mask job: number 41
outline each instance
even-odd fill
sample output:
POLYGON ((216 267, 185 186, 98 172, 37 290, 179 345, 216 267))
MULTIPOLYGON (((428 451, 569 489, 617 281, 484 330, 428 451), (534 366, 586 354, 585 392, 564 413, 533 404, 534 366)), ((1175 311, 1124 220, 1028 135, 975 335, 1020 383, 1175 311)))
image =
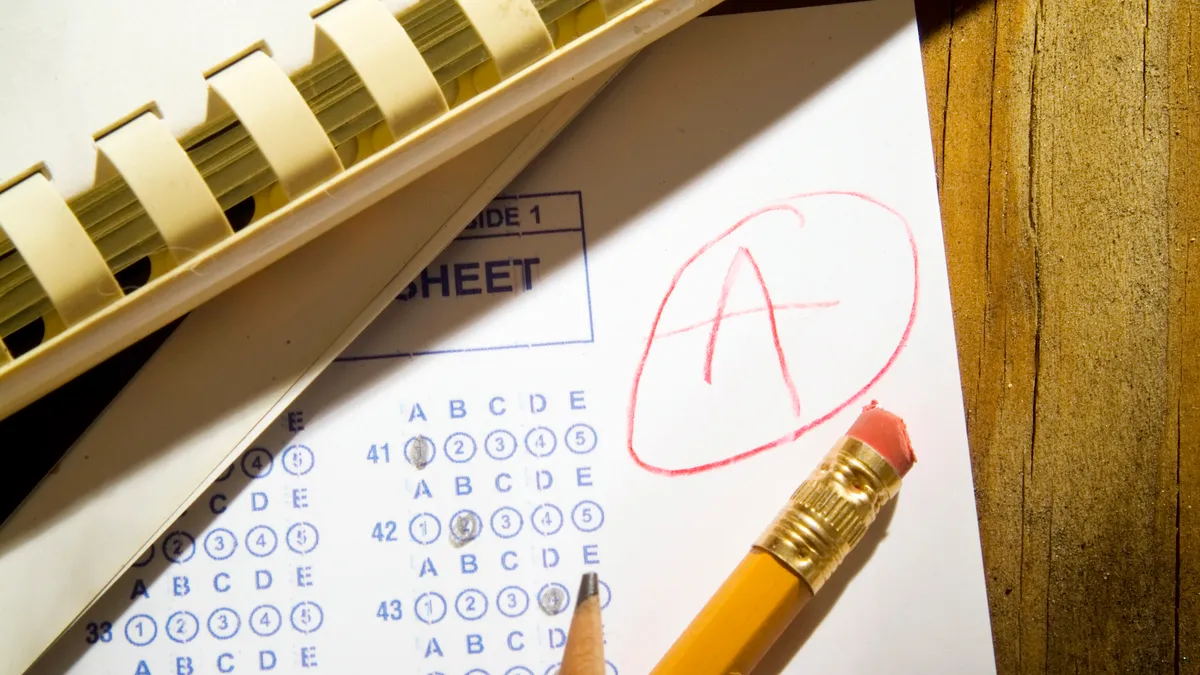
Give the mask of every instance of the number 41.
POLYGON ((366 458, 373 463, 377 464, 381 460, 385 463, 390 463, 390 455, 389 446, 387 443, 379 445, 372 444, 369 449, 366 458))

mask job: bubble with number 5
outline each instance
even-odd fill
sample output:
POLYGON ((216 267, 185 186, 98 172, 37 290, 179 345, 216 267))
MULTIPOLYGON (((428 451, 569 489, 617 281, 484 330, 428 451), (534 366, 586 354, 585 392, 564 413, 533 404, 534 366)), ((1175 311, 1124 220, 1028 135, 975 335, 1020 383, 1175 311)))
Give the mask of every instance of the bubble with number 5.
POLYGON ((598 437, 596 432, 589 424, 577 423, 568 428, 564 436, 564 443, 571 452, 578 454, 585 454, 592 451, 596 447, 598 437))
POLYGON ((284 451, 281 458, 283 467, 287 472, 293 475, 300 476, 307 474, 313 467, 315 460, 313 452, 310 448, 304 445, 297 444, 287 447, 284 451))
POLYGON ((317 529, 311 523, 305 522, 299 522, 290 526, 286 534, 285 539, 290 549, 294 552, 303 555, 312 552, 317 546, 319 539, 319 535, 317 529))
POLYGON ((589 533, 598 530, 602 525, 604 521, 604 514, 602 509, 596 502, 589 500, 585 500, 578 503, 573 509, 571 515, 572 521, 576 528, 582 532, 589 533))
POLYGON ((290 620, 293 628, 300 633, 308 634, 314 632, 320 628, 323 623, 323 611, 319 605, 311 601, 302 601, 294 606, 291 611, 290 620))

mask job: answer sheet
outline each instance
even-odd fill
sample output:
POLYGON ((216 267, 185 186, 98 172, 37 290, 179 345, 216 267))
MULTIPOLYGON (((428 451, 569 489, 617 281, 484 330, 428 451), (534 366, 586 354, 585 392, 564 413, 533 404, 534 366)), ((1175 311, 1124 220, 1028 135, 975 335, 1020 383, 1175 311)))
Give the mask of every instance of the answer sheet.
POLYGON ((478 216, 255 445, 238 460, 34 669, 42 674, 377 673, 424 675, 550 675, 559 664, 580 573, 597 570, 601 580, 609 674, 647 673, 861 409, 872 400, 905 418, 919 460, 894 503, 759 669, 771 673, 890 671, 980 673, 995 671, 916 26, 910 0, 861 3, 699 19, 647 49, 511 187, 478 216))

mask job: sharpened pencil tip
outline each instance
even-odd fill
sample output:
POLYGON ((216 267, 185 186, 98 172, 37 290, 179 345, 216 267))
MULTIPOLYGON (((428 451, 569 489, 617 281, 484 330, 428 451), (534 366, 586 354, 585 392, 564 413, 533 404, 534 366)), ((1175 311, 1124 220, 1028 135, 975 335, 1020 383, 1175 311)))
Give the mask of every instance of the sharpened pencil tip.
POLYGON ((599 582, 598 575, 594 572, 590 572, 582 575, 581 581, 577 598, 577 605, 581 604, 588 599, 599 594, 599 582))

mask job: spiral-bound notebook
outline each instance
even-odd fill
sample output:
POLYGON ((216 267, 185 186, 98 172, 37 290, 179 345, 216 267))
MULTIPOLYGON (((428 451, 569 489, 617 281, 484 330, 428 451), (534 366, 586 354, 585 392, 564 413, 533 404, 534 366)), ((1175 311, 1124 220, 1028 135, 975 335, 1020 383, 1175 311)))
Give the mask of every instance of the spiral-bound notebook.
MULTIPOLYGON (((600 570, 610 674, 646 672, 862 404, 873 398, 906 418, 919 457, 901 495, 764 665, 763 672, 875 672, 882 652, 897 673, 994 673, 982 568, 915 22, 909 0, 877 0, 841 6, 699 20, 644 51, 506 192, 465 221, 461 236, 408 283, 390 289, 380 315, 269 428, 220 465, 192 500, 36 666, 37 673, 367 672, 521 675, 553 674, 561 654, 574 584, 583 569, 600 570), (745 73, 766 64, 790 64, 766 85, 745 73), (864 650, 847 650, 864 632, 875 636, 864 650)), ((138 380, 77 446, 63 472, 85 475, 88 459, 115 458, 135 408, 169 383, 138 380)), ((120 486, 127 502, 142 488, 149 506, 163 507, 153 473, 138 464, 120 486)), ((97 539, 116 524, 96 518, 97 539)), ((63 545, 63 557, 78 560, 81 548, 63 545)))
POLYGON ((531 112, 716 4, 715 0, 255 0, 197 2, 48 0, 34 3, 10 3, 0 10, 0 61, 6 65, 0 96, 6 102, 0 132, 0 414, 4 417, 531 112))

